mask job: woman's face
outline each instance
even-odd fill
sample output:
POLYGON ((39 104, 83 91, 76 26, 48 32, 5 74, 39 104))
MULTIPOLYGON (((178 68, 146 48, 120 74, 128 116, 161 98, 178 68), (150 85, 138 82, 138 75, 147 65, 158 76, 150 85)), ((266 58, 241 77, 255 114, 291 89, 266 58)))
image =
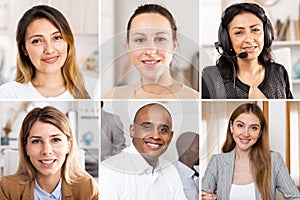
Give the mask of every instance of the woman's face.
POLYGON ((45 123, 40 121, 36 121, 32 126, 28 137, 26 146, 25 146, 27 154, 30 158, 31 162, 37 171, 37 176, 42 177, 51 177, 49 176, 61 177, 61 170, 71 145, 69 140, 68 140, 66 135, 62 132, 55 126, 49 123, 45 123))
POLYGON ((132 21, 130 29, 129 37, 129 41, 127 41, 127 45, 129 53, 131 60, 134 65, 139 71, 143 79, 150 79, 148 80, 156 79, 166 72, 169 72, 169 68, 176 45, 177 41, 172 39, 172 31, 171 26, 169 20, 165 17, 159 14, 155 13, 145 13, 136 16, 132 21))
POLYGON ((260 136, 261 125, 259 119, 256 115, 251 112, 246 112, 248 113, 243 113, 238 116, 230 125, 231 132, 234 140, 236 143, 236 148, 241 151, 248 151, 256 142, 260 136))
POLYGON ((261 52, 262 52, 264 45, 264 35, 263 22, 255 15, 251 13, 248 12, 236 15, 233 19, 229 24, 228 29, 229 34, 233 49, 236 53, 237 55, 241 53, 242 52, 247 52, 248 56, 247 57, 242 59, 257 59, 261 52))
POLYGON ((67 57, 67 43, 62 37, 62 35, 58 29, 48 20, 44 18, 40 18, 42 19, 37 19, 30 23, 26 30, 25 39, 25 52, 29 57, 36 70, 36 75, 40 74, 50 74, 61 73, 61 68, 65 62, 67 57))

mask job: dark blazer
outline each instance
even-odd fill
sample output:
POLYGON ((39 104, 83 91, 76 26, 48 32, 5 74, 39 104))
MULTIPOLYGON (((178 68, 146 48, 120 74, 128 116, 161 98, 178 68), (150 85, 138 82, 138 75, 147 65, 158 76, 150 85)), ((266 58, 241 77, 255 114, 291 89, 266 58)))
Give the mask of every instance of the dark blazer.
MULTIPOLYGON (((204 176, 202 180, 202 190, 206 190, 217 191, 217 200, 228 200, 230 197, 230 193, 232 181, 234 170, 235 154, 235 150, 231 151, 232 152, 213 155, 206 169, 204 176)), ((283 195, 285 199, 300 199, 300 194, 294 182, 291 178, 289 174, 288 170, 281 156, 278 152, 271 152, 271 161, 272 169, 271 167, 272 184, 271 186, 273 198, 272 199, 276 200, 276 189, 278 189, 283 195)), ((257 200, 261 200, 261 196, 255 184, 255 194, 257 200)))
MULTIPOLYGON (((29 182, 24 185, 25 179, 18 175, 8 175, 10 176, 5 176, 1 178, 0 183, 0 199, 3 200, 34 200, 34 181, 29 182)), ((67 184, 63 178, 62 183, 62 199, 65 200, 99 200, 98 187, 96 181, 91 177, 82 177, 80 181, 71 185, 67 184)))

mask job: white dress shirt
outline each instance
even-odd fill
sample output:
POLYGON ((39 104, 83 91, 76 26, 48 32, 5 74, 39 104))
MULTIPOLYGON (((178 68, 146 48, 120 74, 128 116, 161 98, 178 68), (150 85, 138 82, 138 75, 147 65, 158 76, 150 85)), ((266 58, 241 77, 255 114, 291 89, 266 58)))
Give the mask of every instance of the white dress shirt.
POLYGON ((181 162, 179 160, 176 165, 176 167, 180 176, 183 186, 183 188, 185 195, 188 200, 199 200, 199 178, 194 176, 195 173, 196 172, 181 162))
POLYGON ((176 169, 174 165, 160 158, 158 164, 154 170, 140 154, 133 145, 131 145, 126 148, 120 153, 102 162, 100 176, 100 199, 105 200, 178 200, 186 200, 183 190, 183 187, 176 169))

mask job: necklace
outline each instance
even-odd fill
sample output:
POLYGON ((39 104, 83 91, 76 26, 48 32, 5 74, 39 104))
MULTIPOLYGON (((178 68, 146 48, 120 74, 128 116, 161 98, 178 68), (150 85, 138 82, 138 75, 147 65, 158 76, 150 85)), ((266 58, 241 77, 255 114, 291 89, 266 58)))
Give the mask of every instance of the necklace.
POLYGON ((258 72, 258 76, 255 82, 251 84, 250 85, 249 81, 245 81, 240 75, 239 78, 243 83, 244 83, 248 85, 249 85, 250 88, 257 88, 261 80, 261 76, 262 72, 263 68, 262 70, 262 65, 259 65, 259 68, 257 74, 258 72))

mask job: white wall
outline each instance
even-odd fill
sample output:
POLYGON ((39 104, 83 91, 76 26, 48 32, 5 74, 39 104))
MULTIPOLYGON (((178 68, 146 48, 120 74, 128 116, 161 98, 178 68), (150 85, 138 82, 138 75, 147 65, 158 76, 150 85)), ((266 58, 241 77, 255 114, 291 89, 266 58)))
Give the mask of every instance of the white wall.
POLYGON ((273 150, 281 153, 282 156, 285 160, 286 154, 286 105, 285 101, 269 101, 269 126, 270 146, 271 150, 273 150))

